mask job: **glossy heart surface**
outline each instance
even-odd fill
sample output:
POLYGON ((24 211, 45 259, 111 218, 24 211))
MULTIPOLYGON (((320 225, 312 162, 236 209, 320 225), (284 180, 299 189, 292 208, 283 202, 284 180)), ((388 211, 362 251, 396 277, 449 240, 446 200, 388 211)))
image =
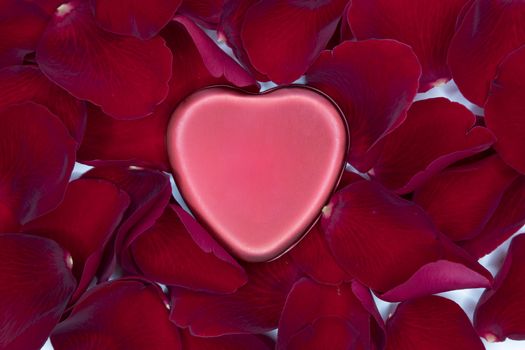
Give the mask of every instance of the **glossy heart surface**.
POLYGON ((256 95, 225 87, 214 87, 202 90, 188 97, 174 111, 168 129, 167 146, 175 180, 183 198, 197 219, 236 256, 247 261, 265 261, 275 258, 293 246, 309 229, 316 221, 338 182, 345 164, 345 158, 348 147, 348 131, 341 112, 333 102, 319 92, 303 87, 294 86, 275 89, 256 95))

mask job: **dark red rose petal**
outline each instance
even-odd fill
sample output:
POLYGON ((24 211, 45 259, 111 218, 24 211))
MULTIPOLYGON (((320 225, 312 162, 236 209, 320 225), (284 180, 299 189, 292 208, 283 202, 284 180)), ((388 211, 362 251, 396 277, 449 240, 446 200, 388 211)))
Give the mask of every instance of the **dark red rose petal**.
POLYGON ((423 208, 430 216, 438 229, 453 240, 468 240, 481 232, 497 208, 504 193, 516 178, 519 175, 506 165, 498 156, 494 155, 476 162, 447 169, 432 178, 415 192, 413 200, 423 208))
POLYGON ((497 275, 492 289, 487 289, 482 295, 478 303, 474 316, 474 325, 479 335, 485 338, 489 341, 503 341, 507 338, 518 340, 525 340, 525 300, 523 296, 525 292, 525 281, 523 277, 525 273, 525 235, 521 234, 513 239, 510 246, 504 263, 497 275))
POLYGON ((424 211, 414 203, 395 196, 376 183, 363 181, 352 184, 335 194, 328 205, 323 211, 321 226, 336 260, 344 270, 381 295, 385 300, 394 301, 404 300, 411 297, 442 292, 447 290, 488 286, 491 279, 490 274, 459 248, 442 237, 424 211))
POLYGON ((408 46, 391 40, 369 40, 360 42, 344 42, 331 51, 324 51, 306 74, 306 79, 309 84, 325 92, 337 102, 346 116, 350 129, 351 146, 348 161, 359 170, 364 172, 371 168, 377 155, 377 151, 371 150, 382 138, 400 125, 404 120, 408 109, 417 91, 421 69, 416 56, 408 46), (383 57, 390 57, 386 61, 383 57))
POLYGON ((512 184, 503 195, 501 199, 498 207, 485 227, 482 232, 475 237, 467 241, 459 242, 461 246, 476 258, 480 258, 491 252, 525 225, 525 177, 520 175, 512 184))
POLYGON ((159 33, 162 28, 173 18, 177 9, 183 0, 156 0, 148 1, 146 5, 143 0, 91 0, 93 11, 97 22, 103 29, 117 34, 134 36, 140 39, 146 40, 152 38, 159 33))
POLYGON ((59 321, 76 286, 76 282, 70 270, 70 256, 53 241, 38 237, 21 234, 0 234, 0 300, 0 348, 4 350, 17 350, 40 349, 43 345, 54 327, 59 321))
POLYGON ((227 334, 246 333, 260 333, 267 332, 277 327, 280 315, 289 291, 300 276, 298 269, 288 255, 286 255, 276 260, 265 263, 246 264, 245 268, 248 275, 248 283, 232 294, 223 295, 200 292, 196 292, 179 289, 173 291, 172 299, 173 305, 171 320, 180 327, 189 329, 192 334, 200 336, 218 336, 227 334))
POLYGON ((130 260, 124 263, 125 268, 136 271, 150 279, 165 284, 185 287, 195 290, 223 293, 229 293, 233 292, 246 283, 247 279, 245 271, 195 220, 178 205, 171 205, 165 208, 164 213, 151 228, 139 236, 130 244, 130 260))
MULTIPOLYGON (((359 343, 363 349, 381 348, 382 339, 373 339, 373 331, 384 327, 379 316, 380 324, 368 311, 354 293, 353 288, 358 282, 347 283, 336 286, 324 286, 316 283, 305 277, 295 283, 287 298, 279 323, 279 329, 277 345, 277 349, 300 349, 296 346, 300 342, 304 344, 313 343, 305 349, 315 349, 312 344, 333 344, 337 347, 326 347, 332 349, 345 349, 354 348, 354 343, 359 343), (328 320, 334 327, 333 332, 326 332, 325 324, 328 320), (351 337, 345 332, 337 332, 341 329, 344 330, 348 328, 352 329, 351 337), (310 331, 304 332, 305 327, 310 331)), ((371 293, 367 291, 370 299, 371 293)), ((378 314, 377 309, 374 314, 378 314)))
POLYGON ((5 232, 16 228, 18 224, 23 224, 54 209, 62 200, 75 160, 75 142, 59 119, 42 106, 29 102, 23 104, 0 108, 0 161, 0 191, 2 195, 0 201, 0 230, 5 232))
POLYGON ((360 175, 356 173, 349 171, 344 171, 341 177, 340 181, 338 185, 338 189, 344 188, 345 187, 350 184, 358 181, 362 181, 364 178, 360 175))
POLYGON ((2 93, 0 96, 0 107, 27 101, 32 101, 46 107, 54 114, 59 117, 68 129, 72 137, 79 143, 81 142, 85 128, 86 120, 86 113, 84 104, 76 99, 68 93, 51 82, 43 75, 37 67, 31 66, 11 66, 0 70, 0 90, 2 93))
POLYGON ((417 56, 422 67, 422 75, 420 81, 419 91, 424 91, 450 80, 451 76, 447 64, 447 53, 450 42, 454 34, 458 15, 463 7, 470 0, 447 0, 426 2, 418 0, 403 0, 399 1, 383 0, 352 0, 348 15, 348 20, 353 34, 357 40, 370 39, 393 39, 411 46, 417 56))
POLYGON ((325 48, 336 28, 347 2, 346 0, 330 0, 318 2, 283 1, 270 1, 254 3, 245 13, 241 32, 242 43, 252 65, 262 74, 267 75, 270 80, 281 84, 290 83, 296 80, 307 71, 310 65, 314 62, 321 51, 325 48))
POLYGON ((409 110, 405 122, 397 129, 385 138, 383 150, 376 164, 370 173, 379 181, 388 188, 398 193, 408 193, 420 186, 435 174, 454 162, 488 149, 495 140, 493 135, 487 128, 475 126, 476 118, 468 109, 460 104, 444 98, 433 98, 415 102, 409 110))
POLYGON ((164 350, 168 349, 177 350, 182 349, 178 330, 169 320, 168 302, 158 286, 144 281, 129 279, 121 279, 99 285, 87 292, 74 307, 70 316, 56 327, 51 337, 52 346, 57 350, 98 350, 102 349, 123 350, 164 350))
POLYGON ((205 27, 215 29, 220 20, 221 14, 223 10, 225 0, 183 0, 180 8, 178 12, 190 18, 205 27))
POLYGON ((129 197, 110 182, 90 179, 81 179, 70 182, 63 201, 55 210, 25 225, 21 231, 53 239, 58 242, 72 255, 74 261, 73 272, 78 282, 78 288, 73 298, 76 300, 87 288, 95 274, 99 265, 104 248, 121 219, 129 203, 129 197))
POLYGON ((0 68, 7 66, 21 64, 25 55, 35 49, 39 39, 49 20, 49 16, 40 8, 36 5, 25 1, 15 0, 1 0, 0 5, 0 68))
POLYGON ((77 98, 87 100, 99 106, 108 114, 117 119, 130 119, 139 118, 151 113, 156 105, 165 99, 168 92, 168 82, 171 76, 172 56, 161 37, 143 41, 132 37, 118 35, 104 31, 97 26, 88 3, 74 1, 62 6, 48 26, 41 39, 37 49, 37 61, 44 74, 77 98))
POLYGON ((117 255, 125 248, 125 244, 152 226, 162 213, 168 203, 171 196, 171 186, 169 178, 166 174, 156 170, 142 169, 127 167, 99 167, 91 170, 83 175, 82 178, 91 178, 108 180, 127 193, 130 198, 130 203, 114 236, 105 250, 103 262, 99 274, 99 280, 107 280, 111 275, 114 270, 117 255))
POLYGON ((181 330, 182 348, 186 350, 267 350, 271 350, 275 349, 275 344, 273 340, 268 337, 262 335, 246 334, 240 334, 228 335, 217 337, 199 337, 193 336, 188 330, 181 330))
POLYGON ((343 282, 349 282, 353 278, 343 270, 335 260, 330 249, 318 224, 316 224, 298 244, 290 252, 291 257, 303 272, 319 283, 323 283, 337 285, 343 282))
POLYGON ((363 349, 361 344, 358 340, 358 335, 351 323, 343 319, 336 317, 326 317, 316 320, 312 325, 308 325, 297 333, 288 343, 286 349, 289 350, 304 350, 331 349, 335 350, 358 349, 363 349))
POLYGON ((455 350, 481 350, 485 348, 473 328, 466 314, 455 302, 438 296, 430 296, 422 298, 415 299, 401 303, 387 323, 387 350, 440 350, 444 349, 455 350))
MULTIPOLYGON (((523 102, 525 99, 525 45, 507 57, 500 66, 497 77, 492 83, 489 96, 485 108, 485 119, 488 128, 493 131, 498 140, 495 145, 495 148, 504 161, 521 173, 525 174, 525 105, 523 102)), ((525 20, 525 9, 524 11, 524 22, 525 20)))
POLYGON ((448 63, 454 80, 465 97, 479 106, 483 106, 488 95, 490 83, 496 74, 497 66, 507 54, 525 43, 525 3, 521 1, 495 0, 475 0, 469 9, 451 42, 448 54, 448 63))

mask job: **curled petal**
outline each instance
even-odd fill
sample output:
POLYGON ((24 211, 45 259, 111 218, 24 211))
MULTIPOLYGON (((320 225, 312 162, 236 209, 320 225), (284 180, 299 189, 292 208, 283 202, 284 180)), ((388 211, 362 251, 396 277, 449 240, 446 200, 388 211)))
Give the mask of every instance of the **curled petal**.
POLYGON ((38 237, 21 234, 0 234, 0 297, 2 301, 0 305, 0 348, 6 350, 16 350, 39 349, 45 342, 54 327, 59 321, 76 286, 76 282, 70 270, 71 257, 64 251, 54 241, 38 237))
MULTIPOLYGON (((493 131, 498 140, 495 145, 495 148, 505 162, 521 173, 525 175, 525 139, 523 136, 525 133, 525 107, 523 103, 525 96, 525 45, 507 57, 500 66, 498 75, 492 83, 489 96, 485 106, 485 119, 488 128, 493 131)), ((524 21, 525 19, 525 9, 524 11, 524 21)))
POLYGON ((244 350, 248 349, 253 350, 271 350, 275 349, 275 344, 272 339, 263 335, 247 334, 240 334, 226 335, 218 337, 198 337, 194 336, 187 330, 181 330, 181 338, 183 346, 183 349, 192 350, 244 350))
POLYGON ((125 249, 127 243, 153 225, 163 212, 171 196, 171 187, 169 177, 165 174, 159 171, 155 170, 126 167, 109 166, 94 168, 82 176, 82 178, 104 179, 111 182, 126 193, 130 198, 130 203, 124 214, 121 222, 114 236, 107 247, 104 255, 104 259, 98 279, 106 280, 109 278, 114 269, 117 255, 125 249))
POLYGON ((99 106, 108 114, 118 119, 130 119, 139 118, 151 113, 156 105, 165 99, 168 92, 168 82, 171 76, 172 55, 162 39, 157 37, 153 39, 144 41, 131 37, 118 35, 104 31, 97 26, 88 3, 74 1, 64 5, 62 12, 58 11, 44 33, 37 48, 37 63, 45 75, 77 98, 87 100, 99 106))
POLYGON ((70 183, 62 202, 55 210, 23 226, 23 231, 55 240, 71 253, 74 261, 73 272, 78 282, 78 287, 73 298, 75 300, 82 294, 89 285, 98 268, 104 248, 121 219, 129 203, 129 197, 112 184, 104 180, 80 179, 70 183))
POLYGON ((473 103, 483 107, 488 94, 490 83, 495 76, 497 67, 507 54, 525 43, 525 4, 521 1, 493 0, 475 0, 465 14, 463 20, 459 26, 451 42, 448 54, 448 62, 453 78, 462 94, 473 103))
POLYGON ((377 39, 393 39, 411 46, 417 56, 422 67, 422 74, 420 81, 419 91, 424 91, 450 80, 450 74, 447 64, 447 53, 450 42, 455 32, 456 23, 459 12, 469 0, 450 0, 426 2, 417 0, 403 0, 399 1, 383 0, 352 0, 348 15, 348 19, 353 35, 359 40, 376 38, 377 39))
POLYGON ((75 142, 59 119, 42 106, 30 102, 14 105, 0 109, 0 177, 0 191, 2 195, 0 201, 0 231, 6 231, 17 228, 18 224, 23 224, 54 209, 62 200, 75 160, 75 142))
MULTIPOLYGON (((353 286, 359 282, 348 283, 337 286, 324 286, 316 283, 305 277, 295 283, 287 298, 279 323, 279 329, 277 349, 301 349, 297 345, 301 343, 312 343, 306 349, 314 349, 313 344, 333 343, 337 347, 326 347, 332 349, 353 349, 354 343, 361 343, 362 349, 380 347, 383 339, 373 339, 376 331, 383 328, 382 321, 379 316, 380 324, 369 312, 354 293, 353 286), (334 332, 327 332, 326 324, 333 324, 334 332), (350 333, 337 331, 351 329, 350 333)), ((371 299, 370 292, 367 292, 371 299)))
POLYGON ((472 239, 460 242, 459 243, 464 249, 477 258, 480 258, 491 252, 525 225, 525 177, 520 175, 511 185, 503 195, 496 210, 482 231, 472 239))
POLYGON ((64 124, 68 129, 72 137, 79 143, 81 142, 86 124, 86 113, 84 104, 76 99, 64 90, 54 84, 45 77, 36 66, 11 66, 0 70, 0 89, 3 93, 0 96, 0 107, 27 101, 32 101, 46 107, 54 114, 61 119, 64 124))
POLYGON ((141 350, 145 349, 160 350, 169 349, 178 350, 182 349, 178 330, 169 320, 169 304, 159 287, 148 282, 131 279, 121 279, 98 285, 86 293, 76 304, 73 308, 70 316, 56 327, 51 336, 52 346, 57 350, 96 350, 103 349, 126 350, 141 350))
POLYGON ((280 315, 289 291, 300 276, 298 269, 287 254, 280 258, 271 262, 247 264, 245 268, 248 275, 248 283, 232 294, 221 295, 202 292, 196 292, 179 289, 173 290, 172 300, 173 306, 171 317, 172 321, 180 327, 189 329, 192 334, 199 336, 218 336, 227 334, 246 333, 260 333, 267 332, 277 327, 280 315))
POLYGON ((131 243, 130 259, 124 266, 129 269, 135 269, 143 275, 150 279, 164 284, 184 287, 196 290, 223 293, 233 292, 246 283, 247 279, 245 271, 195 220, 178 205, 169 205, 154 226, 139 236, 131 243))
POLYGON ((336 47, 331 51, 324 51, 306 74, 307 83, 326 93, 336 101, 346 116, 350 129, 350 149, 348 161, 360 171, 366 171, 371 168, 377 155, 377 151, 372 149, 382 138, 400 125, 404 120, 408 109, 417 91, 421 69, 416 56, 408 46, 391 40, 369 40, 360 42, 347 41, 336 47), (391 57, 386 62, 382 57, 391 57))
POLYGON ((223 10, 225 0, 183 0, 180 8, 178 12, 190 18, 201 25, 212 29, 216 28, 220 20, 221 14, 223 10))
POLYGON ((386 350, 439 350, 443 349, 458 350, 466 349, 473 350, 481 350, 485 348, 473 328, 467 316, 457 304, 450 300, 436 296, 430 296, 422 298, 415 299, 401 303, 387 322, 387 345, 386 350))
POLYGON ((495 155, 476 162, 447 169, 432 178, 415 192, 413 200, 426 210, 439 230, 455 241, 471 239, 481 232, 497 208, 504 193, 519 174, 504 164, 499 156, 495 155))
POLYGON ((432 98, 415 102, 408 112, 406 120, 401 126, 385 138, 383 150, 371 173, 374 177, 388 188, 399 193, 408 193, 420 186, 435 174, 454 162, 488 149, 495 140, 494 136, 487 128, 475 126, 476 118, 467 108, 458 103, 452 102, 444 98, 432 98))
POLYGON ((326 235, 328 243, 336 259, 343 269, 390 301, 404 300, 411 297, 470 287, 485 287, 491 284, 491 275, 459 248, 440 235, 429 218, 423 210, 412 202, 399 198, 373 182, 361 181, 352 184, 335 194, 323 214, 321 226, 326 235), (457 273, 454 278, 450 278, 452 272, 457 273))
POLYGON ((304 3, 296 1, 270 1, 254 3, 245 13, 241 30, 241 37, 242 43, 252 65, 262 74, 267 75, 269 79, 278 83, 291 83, 304 74, 315 60, 321 51, 325 48, 336 28, 347 2, 346 0, 328 0, 328 1, 304 3), (267 52, 271 47, 271 54, 267 52))
POLYGON ((183 0, 156 0, 148 1, 146 7, 143 1, 139 0, 91 0, 93 11, 98 24, 104 29, 117 34, 134 36, 140 39, 146 40, 154 37, 174 16, 177 9, 183 0))

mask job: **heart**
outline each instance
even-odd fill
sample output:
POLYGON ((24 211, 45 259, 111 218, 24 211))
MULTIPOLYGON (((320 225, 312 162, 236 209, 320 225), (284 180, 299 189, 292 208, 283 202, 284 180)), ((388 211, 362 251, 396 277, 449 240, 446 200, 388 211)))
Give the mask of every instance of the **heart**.
POLYGON ((173 114, 168 127, 167 142, 169 157, 176 183, 184 200, 196 218, 238 257, 247 261, 257 262, 270 260, 284 253, 300 240, 319 218, 322 209, 337 185, 344 168, 349 138, 345 120, 337 106, 327 97, 320 92, 306 87, 293 86, 273 89, 261 94, 251 94, 228 87, 212 87, 196 92, 181 102, 173 114))

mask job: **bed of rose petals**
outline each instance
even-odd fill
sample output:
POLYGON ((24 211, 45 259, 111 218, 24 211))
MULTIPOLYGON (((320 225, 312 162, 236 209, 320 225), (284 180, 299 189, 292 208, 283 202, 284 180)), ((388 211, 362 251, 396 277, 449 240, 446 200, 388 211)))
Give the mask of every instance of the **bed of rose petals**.
POLYGON ((55 0, 0 0, 0 307, 0 350, 38 350, 49 336, 55 350, 76 349, 372 349, 379 350, 484 349, 480 336, 490 341, 525 338, 525 235, 515 236, 499 273, 494 277, 476 261, 516 233, 525 221, 525 2, 521 0, 241 0, 75 0, 66 4, 55 0), (358 171, 346 173, 316 226, 297 246, 275 261, 249 264, 235 259, 173 199, 164 135, 170 115, 180 100, 202 87, 221 84, 258 92, 260 80, 286 85, 302 77, 302 81, 326 93, 340 105, 350 125, 351 147, 347 161, 358 171), (462 105, 439 97, 413 102, 416 95, 453 78, 463 95, 485 115, 475 115, 462 105), (475 310, 473 324, 456 302, 432 294, 466 288, 486 288, 475 310), (379 315, 372 294, 388 302, 401 302, 386 321, 379 315), (79 178, 69 181, 75 161, 95 166, 79 178), (207 34, 214 33, 233 50, 236 61, 221 50, 207 34), (278 327, 276 340, 267 335, 278 327))

